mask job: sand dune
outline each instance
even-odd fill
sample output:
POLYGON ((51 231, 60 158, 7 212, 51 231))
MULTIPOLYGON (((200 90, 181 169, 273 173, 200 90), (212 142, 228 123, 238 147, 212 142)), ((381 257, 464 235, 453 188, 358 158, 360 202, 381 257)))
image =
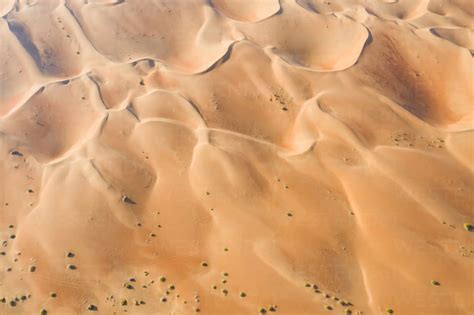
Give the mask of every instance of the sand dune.
POLYGON ((474 203, 474 132, 472 34, 474 9, 469 1, 459 0, 309 0, 213 1, 129 0, 0 0, 0 160, 0 314, 270 314, 469 314, 473 313, 474 267, 473 217, 474 203))
POLYGON ((138 59, 149 58, 164 62, 171 67, 183 72, 191 73, 204 71, 225 54, 230 44, 235 40, 234 35, 228 21, 222 18, 203 1, 162 1, 151 4, 147 2, 136 0, 117 3, 112 6, 99 2, 92 2, 85 4, 78 1, 70 1, 65 4, 95 48, 104 56, 115 62, 131 62, 138 59))
POLYGON ((287 14, 279 15, 256 24, 243 24, 239 27, 247 37, 262 47, 267 47, 286 61, 293 65, 319 71, 334 71, 343 70, 353 65, 357 60, 368 37, 368 32, 364 26, 344 17, 324 16, 307 12, 294 3, 287 3, 282 7, 287 14), (314 28, 318 30, 317 34, 314 33, 314 28), (303 42, 300 37, 305 38, 303 42), (296 32, 300 36, 295 36, 296 32))
POLYGON ((474 46, 472 41, 473 31, 472 29, 455 28, 451 29, 447 28, 432 28, 430 31, 434 34, 453 43, 457 45, 468 49, 472 52, 474 50, 474 46))
POLYGON ((247 0, 238 2, 230 0, 210 0, 210 3, 226 16, 232 19, 247 22, 257 22, 268 18, 274 15, 279 13, 281 9, 279 0, 265 0, 256 2, 247 0))

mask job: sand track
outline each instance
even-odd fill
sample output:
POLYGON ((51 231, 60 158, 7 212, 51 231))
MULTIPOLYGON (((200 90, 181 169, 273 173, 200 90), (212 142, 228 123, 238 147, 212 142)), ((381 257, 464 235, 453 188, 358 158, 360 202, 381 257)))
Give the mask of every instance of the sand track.
POLYGON ((412 0, 266 0, 256 1, 200 0, 194 1, 142 0, 0 0, 0 256, 0 314, 38 314, 43 308, 49 314, 127 313, 132 314, 257 314, 260 308, 280 314, 342 314, 349 308, 353 314, 385 314, 389 308, 397 314, 470 314, 474 308, 472 297, 474 278, 474 242, 463 223, 474 223, 474 135, 472 34, 474 11, 467 1, 412 0))

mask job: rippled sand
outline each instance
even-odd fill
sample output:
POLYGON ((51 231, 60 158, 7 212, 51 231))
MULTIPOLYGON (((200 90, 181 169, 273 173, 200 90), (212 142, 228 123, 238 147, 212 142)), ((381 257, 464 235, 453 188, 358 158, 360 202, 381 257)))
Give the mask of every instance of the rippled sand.
POLYGON ((473 51, 474 6, 470 0, 159 0, 0 0, 0 221, 0 314, 212 314, 387 314, 472 314, 474 310, 474 233, 469 231, 474 220, 474 82, 473 51))

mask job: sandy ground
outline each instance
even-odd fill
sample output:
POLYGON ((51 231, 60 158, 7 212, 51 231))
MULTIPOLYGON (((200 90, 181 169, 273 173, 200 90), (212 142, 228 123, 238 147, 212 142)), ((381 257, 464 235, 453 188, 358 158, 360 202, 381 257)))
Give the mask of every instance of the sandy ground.
POLYGON ((238 314, 428 314, 453 315, 474 313, 474 240, 469 224, 474 222, 474 80, 473 53, 474 3, 468 0, 45 0, 0 0, 0 163, 0 314, 238 314))

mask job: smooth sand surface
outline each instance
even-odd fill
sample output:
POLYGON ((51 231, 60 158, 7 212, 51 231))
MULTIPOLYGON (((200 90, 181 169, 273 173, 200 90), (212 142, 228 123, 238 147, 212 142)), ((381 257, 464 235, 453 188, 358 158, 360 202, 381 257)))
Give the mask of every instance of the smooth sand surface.
POLYGON ((474 221, 474 83, 473 51, 474 5, 468 0, 71 0, 0 0, 0 181, 0 314, 255 314, 422 314, 457 315, 474 313, 474 232, 469 231, 474 221))

